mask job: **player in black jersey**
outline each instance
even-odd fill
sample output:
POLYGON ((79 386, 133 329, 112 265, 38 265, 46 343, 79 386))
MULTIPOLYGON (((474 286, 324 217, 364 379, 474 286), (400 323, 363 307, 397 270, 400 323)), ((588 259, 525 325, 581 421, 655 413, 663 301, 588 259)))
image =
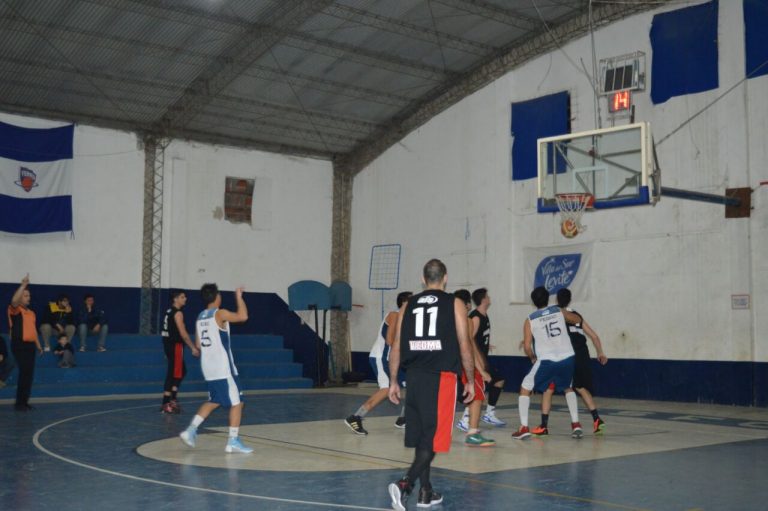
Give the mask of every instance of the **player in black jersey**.
POLYGON ((163 413, 179 414, 181 410, 177 400, 177 395, 180 384, 186 374, 186 367, 183 356, 184 343, 191 349, 193 356, 197 357, 201 354, 190 338, 185 327, 182 309, 185 305, 187 300, 186 294, 182 291, 171 291, 171 307, 165 312, 161 334, 165 356, 167 361, 167 368, 161 409, 163 413))
MULTIPOLYGON (((488 310, 491 305, 491 298, 486 288, 479 288, 472 292, 472 300, 476 308, 470 313, 471 329, 473 333, 473 338, 484 358, 485 367, 491 377, 487 391, 488 399, 485 413, 481 417, 482 421, 498 427, 505 426, 507 423, 495 416, 495 409, 504 386, 505 381, 498 369, 492 366, 488 358, 491 350, 495 348, 490 342, 490 336, 491 328, 488 316, 488 310)), ((460 430, 465 424, 464 416, 459 424, 460 430)), ((465 408, 465 418, 469 414, 465 408)))
MULTIPOLYGON (((436 452, 449 452, 456 399, 458 372, 463 368, 468 381, 474 381, 474 362, 469 337, 466 311, 462 302, 444 291, 447 281, 447 269, 441 261, 432 258, 424 267, 422 280, 426 287, 425 291, 415 295, 400 309, 395 339, 390 352, 390 374, 397 374, 401 366, 407 369, 407 378, 405 447, 415 448, 415 459, 403 479, 389 485, 388 489, 394 510, 405 511, 405 501, 412 491, 414 482, 419 478, 421 486, 418 499, 418 507, 428 508, 443 501, 442 496, 431 488, 430 467, 436 452)), ((395 404, 400 403, 400 388, 396 378, 391 378, 388 398, 395 404)), ((474 399, 474 384, 464 387, 465 404, 474 399)))

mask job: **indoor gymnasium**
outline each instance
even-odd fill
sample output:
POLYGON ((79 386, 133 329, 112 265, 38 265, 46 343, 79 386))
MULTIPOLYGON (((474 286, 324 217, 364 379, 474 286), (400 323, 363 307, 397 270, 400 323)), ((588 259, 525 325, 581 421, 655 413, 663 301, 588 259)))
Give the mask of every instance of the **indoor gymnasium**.
POLYGON ((768 97, 768 0, 0 0, 0 300, 5 311, 0 333, 0 509, 11 511, 150 510, 446 510, 761 511, 768 507, 768 97))

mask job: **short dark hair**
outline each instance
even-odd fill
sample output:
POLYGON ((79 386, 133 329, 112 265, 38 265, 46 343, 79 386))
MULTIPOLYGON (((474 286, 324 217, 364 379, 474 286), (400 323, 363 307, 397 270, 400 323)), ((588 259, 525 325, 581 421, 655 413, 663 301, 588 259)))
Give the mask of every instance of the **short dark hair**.
POLYGON ((487 296, 488 292, 487 288, 479 288, 472 292, 472 300, 475 306, 479 306, 485 297, 487 296))
POLYGON ((563 308, 567 307, 570 304, 572 297, 571 291, 567 288, 563 288, 557 291, 557 301, 559 306, 563 308))
POLYGON ((60 333, 57 339, 66 338, 68 338, 68 335, 65 333, 60 333))
POLYGON ((403 304, 407 302, 409 298, 413 295, 413 293, 409 291, 405 291, 400 293, 399 293, 396 300, 398 309, 402 307, 403 304))
POLYGON ((170 291, 170 300, 173 301, 181 295, 186 294, 184 290, 176 289, 170 291))
POLYGON ((464 304, 469 305, 471 301, 471 296, 470 292, 466 289, 460 289, 453 292, 454 296, 460 299, 464 304))
POLYGON ((430 259, 425 265, 423 269, 423 276, 425 281, 429 284, 436 284, 441 282, 447 273, 447 269, 444 263, 438 259, 430 259))
POLYGON ((218 286, 214 283, 205 283, 201 288, 201 294, 202 300, 204 305, 207 306, 215 301, 219 293, 218 286))
POLYGON ((89 298, 93 298, 95 299, 94 295, 90 293, 88 293, 83 296, 83 301, 87 300, 89 298))
POLYGON ((545 307, 548 305, 550 293, 545 287, 539 286, 532 291, 530 296, 533 302, 536 307, 541 308, 545 307))
POLYGON ((60 294, 59 294, 56 300, 57 304, 58 303, 62 301, 65 300, 69 301, 69 296, 66 294, 62 294, 64 293, 60 294))

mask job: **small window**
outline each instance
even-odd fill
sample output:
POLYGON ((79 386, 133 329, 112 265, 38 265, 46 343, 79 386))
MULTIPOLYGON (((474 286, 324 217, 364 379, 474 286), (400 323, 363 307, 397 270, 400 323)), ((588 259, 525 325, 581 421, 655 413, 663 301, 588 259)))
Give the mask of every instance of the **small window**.
POLYGON ((242 223, 251 224, 252 210, 252 205, 255 180, 242 178, 231 177, 227 177, 226 181, 224 207, 225 213, 225 220, 235 223, 242 223))

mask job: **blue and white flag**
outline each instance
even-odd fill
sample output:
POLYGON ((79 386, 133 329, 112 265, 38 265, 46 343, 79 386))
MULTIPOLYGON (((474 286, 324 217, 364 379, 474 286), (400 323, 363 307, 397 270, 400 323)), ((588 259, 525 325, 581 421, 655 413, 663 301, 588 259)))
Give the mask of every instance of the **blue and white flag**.
POLYGON ((73 230, 72 216, 71 170, 73 158, 73 143, 74 125, 45 129, 24 128, 0 122, 0 231, 19 234, 34 234, 73 230))
POLYGON ((555 295, 561 288, 570 288, 573 301, 581 301, 587 299, 589 295, 589 280, 591 270, 592 242, 583 244, 573 244, 550 247, 524 248, 526 292, 527 296, 536 287, 543 286, 547 288, 551 295, 555 295))

